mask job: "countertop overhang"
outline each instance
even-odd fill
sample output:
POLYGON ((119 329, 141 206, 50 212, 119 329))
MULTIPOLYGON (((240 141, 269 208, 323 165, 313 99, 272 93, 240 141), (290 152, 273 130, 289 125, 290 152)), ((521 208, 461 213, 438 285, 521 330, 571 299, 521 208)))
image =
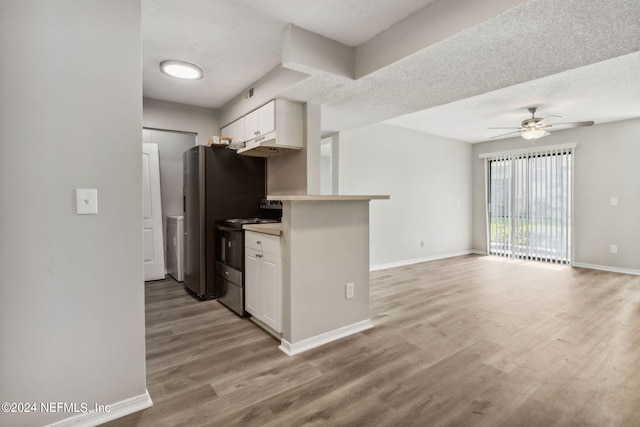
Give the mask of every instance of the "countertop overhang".
POLYGON ((390 195, 268 195, 266 200, 295 201, 350 201, 373 200, 386 200, 390 199, 390 195))
POLYGON ((282 223, 267 223, 265 224, 247 224, 243 225, 243 229, 251 231, 274 235, 278 236, 282 234, 282 223))

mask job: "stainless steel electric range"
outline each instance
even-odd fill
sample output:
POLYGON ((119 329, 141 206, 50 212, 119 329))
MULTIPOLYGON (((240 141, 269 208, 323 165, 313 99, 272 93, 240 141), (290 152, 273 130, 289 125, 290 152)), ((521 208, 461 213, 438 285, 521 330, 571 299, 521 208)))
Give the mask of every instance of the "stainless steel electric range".
POLYGON ((279 220, 260 218, 249 218, 245 219, 227 219, 216 222, 216 239, 215 284, 217 300, 241 316, 246 314, 244 308, 244 234, 243 225, 250 224, 277 223, 279 220))

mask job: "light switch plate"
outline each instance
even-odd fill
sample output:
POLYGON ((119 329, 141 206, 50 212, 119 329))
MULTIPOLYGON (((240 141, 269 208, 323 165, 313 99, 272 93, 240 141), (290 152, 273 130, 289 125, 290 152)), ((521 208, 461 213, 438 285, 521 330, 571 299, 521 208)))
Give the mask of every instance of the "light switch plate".
POLYGON ((79 215, 98 214, 97 193, 97 189, 76 189, 76 213, 79 215))
POLYGON ((610 206, 618 206, 618 198, 616 197, 611 197, 610 200, 610 206))

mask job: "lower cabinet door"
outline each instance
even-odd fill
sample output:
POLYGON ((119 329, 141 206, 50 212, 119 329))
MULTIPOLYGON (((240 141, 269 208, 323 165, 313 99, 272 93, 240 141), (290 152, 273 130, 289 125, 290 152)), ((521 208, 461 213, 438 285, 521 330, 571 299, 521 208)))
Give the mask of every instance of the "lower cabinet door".
POLYGON ((262 269, 262 321, 277 332, 282 332, 282 295, 281 272, 281 257, 265 253, 262 259, 261 265, 262 269))
POLYGON ((261 258, 255 255, 260 255, 254 250, 249 248, 245 248, 245 311, 246 311, 261 320, 262 301, 262 277, 261 258))

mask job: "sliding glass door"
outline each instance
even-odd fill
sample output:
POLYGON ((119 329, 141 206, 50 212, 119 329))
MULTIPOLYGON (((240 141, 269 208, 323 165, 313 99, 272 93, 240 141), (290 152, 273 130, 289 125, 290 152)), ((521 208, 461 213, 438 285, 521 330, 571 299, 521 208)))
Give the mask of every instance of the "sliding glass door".
POLYGON ((559 148, 535 152, 523 152, 505 153, 487 158, 488 174, 488 194, 487 207, 488 229, 488 252, 493 255, 561 263, 571 263, 572 178, 573 148, 559 148))

